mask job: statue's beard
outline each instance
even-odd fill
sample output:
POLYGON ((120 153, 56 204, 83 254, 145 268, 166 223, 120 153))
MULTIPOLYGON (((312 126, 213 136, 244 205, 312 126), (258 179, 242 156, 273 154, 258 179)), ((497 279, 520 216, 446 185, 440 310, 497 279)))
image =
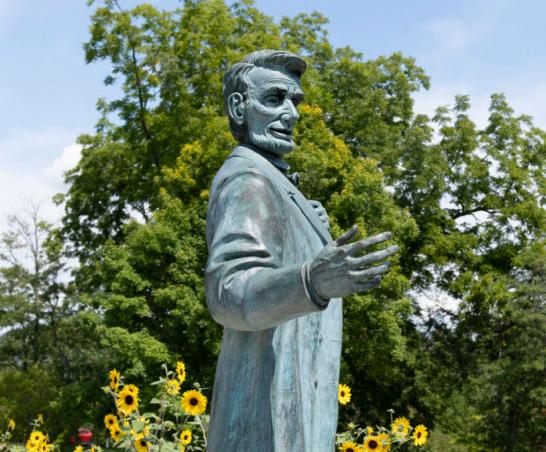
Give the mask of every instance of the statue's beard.
POLYGON ((295 145, 293 140, 288 141, 266 135, 262 133, 260 134, 255 132, 249 131, 248 136, 248 143, 264 151, 272 153, 281 156, 290 152, 294 149, 295 145))

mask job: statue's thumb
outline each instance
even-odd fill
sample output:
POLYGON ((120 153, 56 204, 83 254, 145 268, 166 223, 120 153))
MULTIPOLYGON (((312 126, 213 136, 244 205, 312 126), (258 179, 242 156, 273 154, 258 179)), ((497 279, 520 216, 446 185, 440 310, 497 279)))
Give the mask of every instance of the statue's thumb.
POLYGON ((358 231, 358 227, 357 225, 353 225, 351 229, 343 234, 339 237, 336 239, 335 244, 337 246, 341 246, 351 241, 351 239, 355 236, 358 231))

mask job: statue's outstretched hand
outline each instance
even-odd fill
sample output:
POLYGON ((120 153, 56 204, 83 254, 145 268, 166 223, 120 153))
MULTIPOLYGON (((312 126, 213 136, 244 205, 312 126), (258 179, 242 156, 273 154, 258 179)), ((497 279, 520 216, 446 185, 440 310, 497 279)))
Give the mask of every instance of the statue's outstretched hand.
POLYGON ((367 291, 378 285, 384 273, 388 271, 391 263, 383 261, 397 252, 399 248, 395 245, 378 251, 362 255, 361 252, 375 245, 390 240, 392 233, 386 232, 351 243, 350 242, 359 229, 355 225, 335 241, 325 246, 309 264, 309 276, 310 282, 317 294, 324 299, 336 298, 367 291))

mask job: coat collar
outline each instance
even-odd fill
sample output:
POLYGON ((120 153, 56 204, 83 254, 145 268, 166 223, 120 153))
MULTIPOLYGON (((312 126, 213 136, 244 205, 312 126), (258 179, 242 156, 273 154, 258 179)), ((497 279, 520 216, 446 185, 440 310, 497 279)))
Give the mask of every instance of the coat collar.
POLYGON ((252 161, 256 166, 264 171, 268 177, 270 177, 274 184, 292 200, 311 224, 325 244, 332 240, 329 232, 322 222, 309 202, 304 196, 287 178, 275 163, 275 161, 265 156, 263 152, 258 151, 245 146, 237 146, 228 158, 239 157, 252 161))

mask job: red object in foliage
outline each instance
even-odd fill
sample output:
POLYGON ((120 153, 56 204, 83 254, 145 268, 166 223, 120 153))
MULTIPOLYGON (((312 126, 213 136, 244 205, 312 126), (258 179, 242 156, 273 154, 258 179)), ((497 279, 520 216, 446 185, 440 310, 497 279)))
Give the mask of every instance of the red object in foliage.
POLYGON ((82 442, 87 443, 89 443, 91 440, 93 436, 93 434, 91 431, 87 430, 83 431, 78 432, 78 436, 82 442))

